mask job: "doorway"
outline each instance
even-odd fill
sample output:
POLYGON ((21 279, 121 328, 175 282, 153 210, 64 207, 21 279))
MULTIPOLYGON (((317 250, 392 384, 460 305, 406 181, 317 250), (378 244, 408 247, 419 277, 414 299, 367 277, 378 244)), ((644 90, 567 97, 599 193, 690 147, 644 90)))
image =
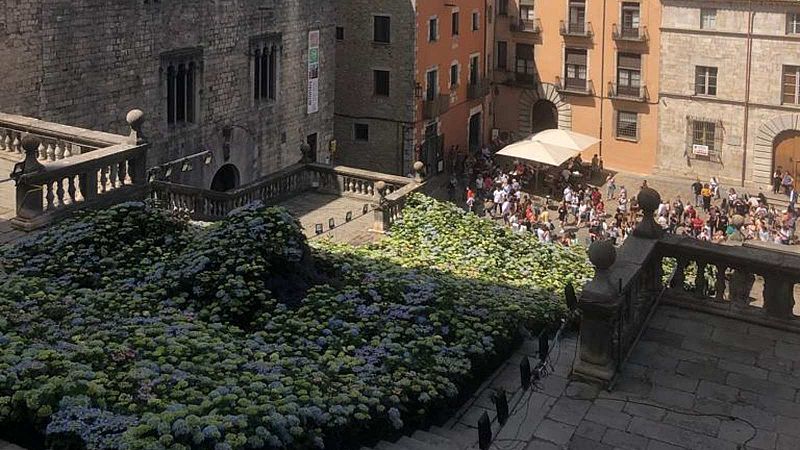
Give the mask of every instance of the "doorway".
POLYGON ((216 173, 212 181, 211 190, 221 192, 229 191, 239 187, 240 181, 240 177, 238 169, 233 164, 225 164, 216 173))
POLYGON ((318 147, 317 140, 317 133, 314 133, 307 136, 307 143, 309 147, 309 156, 311 162, 316 163, 317 161, 317 151, 318 147))
POLYGON ((784 170, 788 170, 794 180, 795 188, 800 189, 800 131, 796 130, 789 130, 781 133, 775 138, 774 145, 774 159, 773 172, 778 166, 784 170))
POLYGON ((481 146, 481 117, 482 113, 478 112, 470 117, 469 122, 469 147, 470 153, 475 153, 479 151, 481 146))
POLYGON ((532 135, 545 130, 558 128, 558 111, 554 103, 548 100, 539 100, 533 105, 532 122, 532 135))

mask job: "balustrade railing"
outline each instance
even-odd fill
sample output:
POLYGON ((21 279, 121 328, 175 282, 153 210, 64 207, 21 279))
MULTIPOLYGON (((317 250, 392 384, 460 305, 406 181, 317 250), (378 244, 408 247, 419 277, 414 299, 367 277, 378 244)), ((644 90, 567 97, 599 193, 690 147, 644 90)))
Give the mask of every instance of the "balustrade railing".
POLYGON ((56 124, 22 116, 0 113, 0 155, 5 154, 17 159, 23 158, 24 152, 22 145, 22 136, 26 134, 31 135, 38 143, 36 154, 38 161, 56 161, 89 152, 97 149, 125 143, 128 137, 124 136, 56 124))
POLYGON ((744 245, 721 245, 681 236, 665 235, 652 216, 660 202, 660 196, 653 189, 644 189, 637 198, 644 215, 643 219, 634 232, 617 251, 610 241, 596 242, 590 247, 589 256, 596 269, 595 277, 584 287, 579 304, 581 319, 579 357, 574 367, 573 375, 607 384, 611 383, 647 325, 653 311, 661 301, 685 307, 788 331, 800 332, 800 317, 794 315, 794 286, 800 282, 800 255, 744 245), (763 277, 763 289, 757 293, 763 300, 763 307, 753 306, 751 296, 757 276, 763 277), (664 267, 670 269, 665 277, 664 267))
POLYGON ((18 163, 11 175, 16 183, 16 217, 11 221, 15 226, 28 230, 38 228, 75 209, 90 206, 97 207, 144 196, 146 182, 145 173, 148 145, 140 138, 140 129, 143 119, 141 111, 135 110, 128 114, 127 118, 132 131, 128 137, 77 129, 28 119, 35 125, 30 127, 35 133, 16 136, 14 142, 18 140, 25 156, 24 160, 18 163), (84 143, 89 142, 104 146, 95 148, 90 152, 60 157, 43 164, 39 161, 43 144, 40 139, 43 132, 52 132, 51 137, 58 139, 67 134, 66 128, 75 138, 72 142, 84 143))

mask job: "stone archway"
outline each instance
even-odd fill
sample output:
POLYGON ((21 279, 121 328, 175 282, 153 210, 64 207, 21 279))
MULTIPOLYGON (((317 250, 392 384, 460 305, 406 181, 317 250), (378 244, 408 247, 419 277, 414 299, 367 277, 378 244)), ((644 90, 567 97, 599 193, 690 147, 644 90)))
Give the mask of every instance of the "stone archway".
POLYGON ((800 131, 800 114, 782 114, 771 119, 763 123, 759 129, 754 141, 753 158, 752 181, 760 184, 771 185, 771 178, 775 165, 775 149, 776 141, 784 132, 794 130, 800 131))
POLYGON ((558 128, 558 110, 554 103, 548 100, 540 99, 533 106, 531 132, 534 134, 544 130, 558 128))
MULTIPOLYGON (((519 108, 519 125, 518 130, 521 138, 534 133, 534 128, 539 128, 534 125, 535 117, 534 110, 539 101, 545 101, 551 103, 555 108, 557 115, 557 128, 571 130, 572 128, 572 116, 571 105, 565 101, 553 85, 549 83, 541 83, 536 90, 525 90, 520 97, 519 108)), ((541 111, 547 103, 540 104, 537 110, 541 111)))
POLYGON ((795 187, 800 187, 800 130, 786 130, 776 136, 774 143, 773 171, 779 166, 785 171, 789 172, 795 181, 795 187))
POLYGON ((213 178, 211 186, 211 190, 215 191, 224 192, 232 190, 240 186, 240 177, 238 169, 232 164, 225 164, 217 171, 213 178))

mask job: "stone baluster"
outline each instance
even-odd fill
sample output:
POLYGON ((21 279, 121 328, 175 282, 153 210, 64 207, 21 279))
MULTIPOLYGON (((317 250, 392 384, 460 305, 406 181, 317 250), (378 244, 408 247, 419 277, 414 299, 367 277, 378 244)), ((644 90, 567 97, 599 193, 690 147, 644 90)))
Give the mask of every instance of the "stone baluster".
POLYGON ((707 263, 704 261, 697 261, 696 263, 697 271, 695 277, 695 289, 694 293, 696 298, 703 298, 706 296, 708 285, 705 274, 707 263))
POLYGON ((12 149, 17 153, 21 153, 25 152, 25 150, 19 137, 20 136, 14 135, 13 141, 11 143, 12 149))
POLYGON ((38 148, 39 159, 44 160, 42 161, 47 160, 47 150, 46 146, 42 143, 40 141, 38 148))
POLYGON ((7 145, 6 137, 8 132, 6 130, 0 129, 0 150, 8 152, 9 151, 10 151, 7 145))
POLYGON ((68 179, 68 182, 67 191, 70 201, 71 204, 77 203, 78 200, 77 195, 75 183, 75 177, 71 175, 68 179))
POLYGON ((56 198, 58 202, 58 207, 62 207, 65 206, 65 190, 63 184, 64 180, 60 177, 56 182, 56 198))
POLYGON ((57 142, 55 145, 55 159, 58 160, 64 159, 65 155, 64 144, 61 142, 57 142))
POLYGON ((54 202, 55 196, 54 194, 53 183, 49 180, 46 185, 46 194, 45 198, 46 202, 45 211, 51 211, 54 207, 54 202))
POLYGON ((120 186, 124 186, 130 184, 130 179, 128 178, 127 165, 128 163, 127 160, 119 163, 118 166, 118 170, 120 186))
POLYGON ((670 281, 670 287, 674 289, 678 289, 683 290, 685 283, 685 271, 688 264, 688 260, 683 257, 676 257, 676 267, 674 272, 670 281))
POLYGON ((764 307, 767 315, 779 319, 789 319, 793 317, 793 310, 795 302, 794 297, 794 281, 778 274, 764 275, 764 287, 763 291, 764 307))
POLYGON ((750 272, 739 268, 735 268, 731 277, 731 281, 729 289, 729 296, 730 300, 734 305, 742 307, 747 306, 750 302, 750 294, 756 277, 750 272))
POLYGON ((109 168, 109 190, 113 190, 119 187, 118 173, 117 168, 118 170, 118 164, 111 164, 109 168))
POLYGON ((108 167, 104 166, 100 168, 99 173, 100 173, 99 180, 99 189, 100 193, 104 193, 107 192, 107 185, 108 181, 107 172, 107 168, 108 167))
POLYGON ((73 144, 68 142, 64 144, 64 158, 68 158, 73 156, 72 147, 73 149, 73 144))
POLYGON ((725 301, 726 299, 725 293, 727 284, 726 280, 726 276, 727 266, 723 264, 716 264, 716 275, 714 289, 715 287, 715 299, 718 301, 725 301))
POLYGON ((48 142, 46 147, 46 151, 47 159, 51 161, 55 161, 56 157, 55 148, 52 142, 48 142))

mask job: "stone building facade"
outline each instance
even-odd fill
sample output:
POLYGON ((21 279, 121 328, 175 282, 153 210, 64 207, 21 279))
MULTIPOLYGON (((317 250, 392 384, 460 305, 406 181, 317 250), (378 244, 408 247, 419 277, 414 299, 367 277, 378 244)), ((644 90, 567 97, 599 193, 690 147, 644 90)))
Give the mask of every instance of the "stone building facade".
POLYGON ((791 171, 797 180, 800 175, 800 112, 800 2, 796 0, 772 1, 711 1, 663 0, 661 66, 660 141, 657 160, 658 172, 674 176, 698 177, 704 180, 717 175, 724 183, 768 189, 772 172, 778 166, 791 171))
POLYGON ((585 159, 598 153, 606 167, 640 173, 650 173, 654 165, 658 138, 659 30, 661 7, 659 0, 498 0, 495 34, 494 82, 497 87, 497 110, 495 125, 501 135, 515 140, 548 128, 566 129, 600 138, 601 142, 584 152, 585 159))
POLYGON ((190 159, 192 171, 172 170, 168 180, 210 188, 215 175, 225 165, 223 185, 244 184, 299 161, 301 145, 309 141, 316 150, 316 160, 326 162, 333 131, 334 70, 335 66, 333 0, 144 0, 111 2, 96 0, 47 1, 43 0, 7 0, 0 12, 0 60, 7 62, 0 78, 0 110, 76 126, 124 133, 126 112, 136 107, 145 111, 147 139, 153 143, 149 165, 155 166, 209 150, 213 158, 190 159), (314 107, 309 109, 309 54, 320 59, 313 69, 318 81, 314 107))
POLYGON ((430 174, 444 170, 456 153, 465 154, 469 148, 479 148, 486 140, 491 123, 487 77, 491 48, 487 43, 492 33, 491 3, 484 0, 467 0, 449 3, 409 0, 340 0, 336 2, 337 17, 336 146, 335 163, 402 175, 409 174, 414 161, 423 160, 430 174))

